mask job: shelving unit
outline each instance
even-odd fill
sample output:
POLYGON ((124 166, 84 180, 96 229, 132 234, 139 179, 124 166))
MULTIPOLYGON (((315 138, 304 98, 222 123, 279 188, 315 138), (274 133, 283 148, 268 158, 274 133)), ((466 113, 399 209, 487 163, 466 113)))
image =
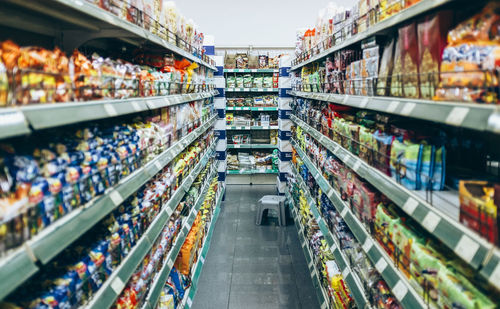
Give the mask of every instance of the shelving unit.
POLYGON ((167 261, 157 275, 149 290, 145 303, 142 307, 142 309, 155 309, 163 288, 183 244, 205 199, 211 180, 217 176, 217 163, 214 163, 215 167, 212 171, 201 191, 202 192, 198 197, 194 205, 189 214, 185 219, 180 232, 175 241, 165 260, 167 261))
POLYGON ((386 19, 379 22, 371 26, 366 30, 351 37, 342 42, 327 49, 321 51, 317 54, 312 56, 307 59, 296 59, 291 68, 292 71, 296 70, 308 64, 318 61, 334 52, 342 49, 354 44, 359 43, 363 40, 378 35, 384 34, 390 29, 410 19, 415 17, 456 0, 433 0, 431 1, 422 1, 411 6, 386 19))
POLYGON ((143 261, 145 256, 149 253, 155 241, 161 233, 165 225, 168 221, 173 212, 193 183, 195 179, 207 164, 210 157, 212 157, 215 146, 215 142, 206 152, 198 164, 194 168, 190 175, 183 180, 183 182, 168 202, 164 205, 160 213, 155 219, 142 237, 119 266, 104 283, 99 290, 93 297, 86 307, 89 308, 110 308, 121 293, 127 282, 136 271, 139 264, 143 261))
POLYGON ((195 62, 211 70, 217 71, 215 65, 204 55, 202 59, 191 52, 185 50, 172 43, 176 38, 169 34, 170 39, 166 40, 151 32, 141 27, 123 19, 87 1, 75 0, 56 0, 38 1, 8 0, 2 6, 2 13, 1 24, 7 26, 30 31, 36 33, 51 36, 62 31, 65 35, 63 41, 65 50, 70 52, 83 42, 95 38, 120 38, 125 41, 140 45, 147 44, 158 47, 195 62))
POLYGON ((287 200, 290 201, 290 212, 294 221, 299 236, 299 240, 304 253, 312 281, 320 304, 320 308, 323 309, 329 308, 328 301, 328 294, 323 287, 321 283, 315 266, 314 257, 309 247, 307 239, 305 235, 305 231, 304 227, 300 221, 297 212, 297 208, 291 196, 290 196, 287 191, 286 196, 287 200))
POLYGON ((496 133, 500 133, 500 126, 497 119, 500 119, 500 112, 496 106, 492 105, 457 102, 444 102, 416 99, 409 99, 393 97, 373 97, 309 92, 289 91, 289 94, 294 96, 339 104, 362 109, 367 109, 397 115, 436 122, 449 125, 482 131, 487 131, 496 133))
POLYGON ((500 250, 492 244, 485 240, 475 232, 456 221, 442 211, 431 205, 420 196, 417 191, 412 191, 405 188, 386 175, 379 171, 351 153, 298 118, 292 115, 291 119, 299 126, 360 176, 369 182, 388 197, 407 214, 454 252, 466 263, 477 270, 481 277, 500 290, 500 250))
POLYGON ((247 175, 266 174, 278 174, 279 171, 274 169, 253 169, 251 170, 229 170, 226 172, 230 175, 247 175))
POLYGON ((278 107, 226 107, 226 111, 278 111, 278 107))
MULTIPOLYGON (((54 257, 77 239, 134 193, 169 163, 189 145, 210 128, 215 121, 215 115, 210 120, 174 144, 160 155, 119 182, 116 186, 87 204, 73 211, 42 231, 32 239, 0 260, 0 277, 9 279, 0 281, 0 299, 2 299, 28 279, 32 275, 39 270, 38 261, 43 264, 47 264, 54 257)), ((179 194, 171 199, 173 205, 183 197, 179 194)), ((161 221, 156 221, 151 227, 160 225, 161 221)), ((160 220, 167 220, 169 216, 165 218, 166 212, 160 220)), ((189 180, 194 181, 193 176, 189 180)))
POLYGON ((198 259, 191 270, 191 287, 185 291, 184 297, 181 303, 180 308, 189 309, 192 305, 192 301, 196 293, 198 283, 210 245, 211 240, 216 223, 220 212, 222 199, 226 188, 222 187, 217 198, 215 209, 210 223, 206 237, 204 238, 202 247, 200 249, 198 259))
POLYGON ((271 144, 228 144, 227 147, 229 149, 272 149, 277 149, 277 145, 271 144))
POLYGON ((277 69, 224 69, 223 72, 226 73, 276 73, 280 71, 277 69))
POLYGON ((28 134, 34 131, 49 128, 78 123, 86 121, 96 120, 114 117, 156 109, 209 98, 215 95, 216 91, 209 91, 207 92, 165 96, 159 97, 145 97, 129 99, 115 100, 103 100, 84 102, 73 102, 49 104, 39 104, 9 108, 2 108, 0 111, 0 139, 5 138, 28 134))
POLYGON ((226 130, 277 130, 278 128, 278 126, 228 126, 227 125, 226 130))
MULTIPOLYGON (((398 270, 394 263, 373 237, 367 232, 366 228, 355 216, 348 205, 341 199, 340 195, 326 180, 298 145, 293 141, 293 146, 311 173, 323 192, 327 195, 343 218, 369 258, 393 292, 396 297, 405 308, 428 308, 420 295, 408 281, 403 273, 398 270)), ((335 248, 334 255, 339 255, 346 265, 340 269, 348 269, 349 264, 346 259, 342 259, 343 255, 337 245, 335 239, 324 222, 320 213, 314 206, 314 201, 310 196, 308 190, 298 172, 294 170, 297 177, 303 190, 309 194, 308 199, 309 204, 314 215, 329 244, 332 243, 331 248, 335 248)), ((358 293, 353 293, 357 302, 361 295, 359 283, 359 278, 355 278, 347 279, 350 288, 357 286, 358 293)), ((348 275, 353 273, 349 270, 348 275)))
POLYGON ((277 88, 226 88, 225 91, 228 92, 277 92, 280 90, 277 88))

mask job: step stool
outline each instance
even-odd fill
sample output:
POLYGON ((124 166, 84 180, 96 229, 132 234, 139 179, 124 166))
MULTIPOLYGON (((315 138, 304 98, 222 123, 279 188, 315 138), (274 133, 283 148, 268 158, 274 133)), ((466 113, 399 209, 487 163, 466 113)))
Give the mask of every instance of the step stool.
POLYGON ((285 201, 285 197, 276 195, 264 195, 258 202, 257 210, 256 215, 256 225, 261 225, 263 214, 265 210, 273 209, 277 212, 278 216, 278 221, 280 226, 285 226, 286 224, 285 201))

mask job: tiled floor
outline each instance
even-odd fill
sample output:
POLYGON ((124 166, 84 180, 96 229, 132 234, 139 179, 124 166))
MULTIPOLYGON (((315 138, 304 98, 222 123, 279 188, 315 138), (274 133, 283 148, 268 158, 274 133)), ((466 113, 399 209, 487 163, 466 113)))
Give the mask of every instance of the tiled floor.
POLYGON ((297 232, 292 219, 288 220, 288 226, 282 227, 276 226, 276 219, 267 220, 260 226, 255 226, 255 211, 257 202, 262 195, 275 194, 275 186, 269 185, 227 185, 226 198, 217 222, 209 251, 199 280, 197 292, 194 298, 192 308, 196 309, 215 308, 236 308, 240 309, 253 308, 263 309, 268 308, 319 308, 303 252, 298 239, 297 232))

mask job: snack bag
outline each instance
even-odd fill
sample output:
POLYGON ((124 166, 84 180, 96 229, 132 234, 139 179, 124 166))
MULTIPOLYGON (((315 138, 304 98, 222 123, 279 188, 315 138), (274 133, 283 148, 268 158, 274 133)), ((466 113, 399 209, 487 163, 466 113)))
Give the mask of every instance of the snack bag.
POLYGON ((451 25, 452 19, 452 11, 442 11, 432 16, 428 16, 418 24, 418 44, 420 71, 422 73, 420 81, 420 91, 422 98, 431 99, 435 96, 435 90, 438 85, 439 79, 439 74, 441 62, 441 56, 446 45, 446 37, 445 35, 451 25))
POLYGON ((419 54, 417 38, 416 26, 415 22, 408 25, 399 29, 399 39, 398 37, 400 52, 400 56, 402 60, 402 68, 403 96, 409 98, 420 98, 419 83, 419 54))
POLYGON ((393 73, 393 67, 394 61, 393 63, 394 53, 394 43, 396 39, 392 39, 384 48, 382 56, 378 73, 378 80, 376 88, 376 94, 380 96, 386 96, 389 94, 389 90, 391 85, 391 76, 393 73))
POLYGON ((403 142, 395 138, 392 144, 390 154, 390 166, 392 178, 406 187, 411 190, 416 190, 420 189, 420 166, 422 159, 422 146, 419 144, 415 144, 406 140, 403 142))

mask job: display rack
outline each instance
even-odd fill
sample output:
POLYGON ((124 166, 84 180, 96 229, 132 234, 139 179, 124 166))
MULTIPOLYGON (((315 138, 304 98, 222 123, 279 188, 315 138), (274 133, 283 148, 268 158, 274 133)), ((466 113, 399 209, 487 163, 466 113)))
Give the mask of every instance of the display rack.
POLYGON ((162 29, 170 39, 166 40, 146 29, 120 18, 88 1, 74 0, 58 0, 36 1, 8 0, 2 6, 3 15, 0 23, 7 26, 30 31, 36 33, 52 36, 60 32, 64 32, 64 49, 70 52, 87 40, 98 38, 122 38, 128 42, 134 42, 134 44, 152 44, 174 53, 179 56, 195 62, 211 70, 217 70, 212 61, 204 55, 197 56, 201 51, 195 51, 188 43, 183 42, 172 33, 168 33, 168 29, 162 29))
POLYGON ((224 69, 223 72, 226 73, 276 73, 280 71, 277 69, 224 69))
POLYGON ((340 43, 320 52, 315 55, 297 58, 293 61, 291 69, 293 71, 298 69, 306 65, 320 60, 334 52, 360 42, 368 38, 386 33, 390 29, 410 19, 415 17, 456 0, 432 0, 430 1, 422 1, 411 6, 394 15, 371 26, 368 29, 349 38, 340 43))
MULTIPOLYGON (((340 198, 340 194, 334 190, 298 145, 293 141, 294 148, 307 167, 322 190, 332 202, 345 221, 370 260, 389 286, 396 297, 405 308, 427 308, 427 305, 406 278, 397 268, 394 263, 387 254, 376 241, 372 237, 361 223, 355 216, 348 205, 340 198)), ((298 172, 293 170, 299 180, 300 186, 308 196, 308 202, 315 217, 328 243, 332 243, 335 257, 340 256, 344 263, 345 267, 339 266, 342 269, 348 269, 348 263, 346 259, 342 259, 343 255, 336 243, 335 238, 330 232, 308 191, 308 190, 298 172)), ((364 299, 362 292, 360 292, 359 279, 344 277, 347 281, 350 288, 357 287, 358 292, 354 294, 356 299, 364 299)), ((346 275, 353 274, 349 270, 346 275)))
POLYGON ((145 256, 149 253, 155 241, 161 233, 165 225, 168 221, 177 206, 191 186, 198 175, 204 168, 213 154, 215 147, 215 142, 208 149, 188 177, 185 178, 182 183, 169 200, 163 207, 143 236, 133 248, 127 256, 118 267, 103 284, 92 298, 90 302, 86 305, 86 308, 110 308, 118 297, 131 277, 136 271, 139 264, 143 261, 145 256))
POLYGON ((323 309, 329 308, 328 301, 328 294, 325 290, 321 282, 316 269, 314 261, 314 256, 311 251, 309 247, 307 239, 305 235, 305 231, 304 227, 298 218, 297 209, 293 199, 288 192, 285 195, 288 201, 290 201, 290 208, 289 208, 297 230, 300 244, 304 252, 304 253, 312 281, 320 304, 320 308, 323 309))
POLYGON ((129 99, 115 100, 102 100, 86 102, 73 102, 50 104, 39 104, 9 108, 2 108, 0 111, 0 139, 5 138, 28 134, 38 130, 89 121, 102 119, 163 108, 166 107, 194 101, 201 100, 212 97, 216 94, 215 90, 205 92, 155 97, 145 97, 129 99))
POLYGON ((362 109, 367 109, 397 115, 436 122, 454 126, 483 131, 487 131, 500 133, 500 126, 497 119, 500 119, 500 112, 496 105, 492 105, 457 102, 444 102, 416 99, 409 99, 393 97, 373 97, 324 93, 289 91, 290 95, 299 97, 344 105, 362 109))
POLYGON ((226 107, 226 111, 278 111, 278 107, 226 107))
POLYGON ((295 168, 296 167, 292 167, 293 172, 298 180, 299 186, 305 195, 312 213, 317 222, 319 227, 325 238, 335 258, 335 261, 342 271, 342 275, 348 286, 358 307, 363 308, 368 304, 366 294, 359 278, 351 269, 348 260, 341 250, 340 247, 339 242, 335 236, 331 232, 322 217, 320 212, 317 207, 316 202, 312 197, 302 178, 295 168))
POLYGON ((0 281, 0 299, 2 299, 28 279, 32 275, 39 270, 39 263, 46 264, 54 257, 77 239, 118 206, 167 165, 189 145, 209 129, 215 121, 215 115, 204 124, 174 144, 157 157, 122 180, 114 187, 110 189, 103 195, 98 197, 87 204, 73 211, 42 231, 32 239, 0 260, 0 277, 7 279, 0 281))
POLYGON ((251 169, 249 170, 229 170, 226 172, 230 175, 247 175, 266 174, 278 174, 279 171, 275 169, 251 169))
POLYGON ((203 187, 200 191, 202 192, 198 197, 194 205, 189 214, 185 219, 180 232, 166 258, 166 262, 158 273, 150 288, 144 304, 141 308, 146 309, 155 309, 158 301, 172 268, 179 253, 202 205, 204 201, 212 179, 217 176, 217 167, 218 163, 215 163, 214 166, 203 187))
POLYGON ((180 308, 190 309, 192 305, 192 302, 195 296, 197 290, 198 284, 207 254, 209 250, 212 236, 221 208, 222 199, 226 189, 222 187, 218 195, 216 204, 215 208, 208 230, 206 237, 204 238, 202 247, 200 249, 198 259, 191 269, 191 285, 185 292, 184 297, 182 300, 180 308))
POLYGON ((408 215, 455 253, 466 263, 474 269, 486 280, 500 290, 500 250, 473 231, 430 204, 415 191, 408 190, 388 176, 365 162, 332 140, 322 134, 295 116, 290 118, 299 126, 360 176, 366 180, 388 197, 408 215))
POLYGON ((225 92, 277 92, 280 90, 277 88, 226 88, 225 92))
POLYGON ((272 149, 276 149, 277 147, 277 145, 271 144, 228 144, 227 147, 229 149, 272 149))
POLYGON ((277 130, 278 128, 278 126, 228 126, 227 125, 226 130, 277 130))

